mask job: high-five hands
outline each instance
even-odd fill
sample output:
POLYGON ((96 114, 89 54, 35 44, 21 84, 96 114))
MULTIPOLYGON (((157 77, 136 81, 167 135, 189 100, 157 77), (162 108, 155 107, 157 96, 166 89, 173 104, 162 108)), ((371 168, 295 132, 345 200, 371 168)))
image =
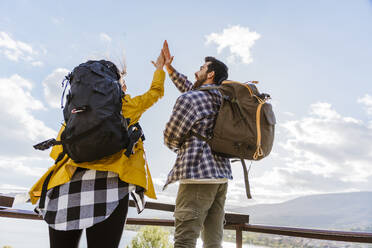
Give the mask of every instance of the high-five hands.
POLYGON ((174 71, 175 70, 172 66, 171 64, 174 58, 175 57, 171 55, 170 52, 167 41, 166 39, 163 44, 163 47, 159 56, 156 62, 152 61, 151 61, 154 66, 155 66, 157 70, 162 69, 163 69, 164 64, 165 65, 168 72, 170 73, 174 71))
POLYGON ((170 66, 173 60, 174 56, 171 56, 168 45, 167 40, 165 40, 163 45, 163 49, 162 49, 165 59, 165 64, 167 67, 170 66))
POLYGON ((164 66, 165 62, 165 58, 163 52, 163 50, 161 50, 161 51, 156 61, 157 62, 151 61, 151 62, 155 67, 158 70, 162 70, 164 66))
POLYGON ((165 65, 168 72, 170 74, 175 70, 171 64, 174 58, 174 56, 171 56, 168 45, 167 40, 165 40, 163 44, 163 48, 162 49, 165 59, 165 65))

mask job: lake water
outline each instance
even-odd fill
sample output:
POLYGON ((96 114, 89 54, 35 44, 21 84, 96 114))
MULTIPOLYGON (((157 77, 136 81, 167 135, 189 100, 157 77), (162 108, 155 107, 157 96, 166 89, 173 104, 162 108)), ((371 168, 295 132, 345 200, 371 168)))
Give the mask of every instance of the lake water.
MULTIPOLYGON (((12 248, 49 248, 48 229, 47 225, 44 221, 36 220, 28 220, 8 218, 0 218, 0 248, 6 245, 12 246, 12 248)), ((135 236, 137 232, 129 231, 124 231, 123 237, 120 244, 120 247, 126 247, 135 236)), ((224 242, 223 247, 226 248, 236 248, 235 244, 233 243, 224 242)), ((83 235, 81 241, 80 248, 85 248, 87 247, 84 234, 83 235)), ((242 247, 249 248, 266 248, 252 245, 245 245, 242 247)), ((199 238, 197 245, 197 248, 202 248, 202 242, 199 238)))

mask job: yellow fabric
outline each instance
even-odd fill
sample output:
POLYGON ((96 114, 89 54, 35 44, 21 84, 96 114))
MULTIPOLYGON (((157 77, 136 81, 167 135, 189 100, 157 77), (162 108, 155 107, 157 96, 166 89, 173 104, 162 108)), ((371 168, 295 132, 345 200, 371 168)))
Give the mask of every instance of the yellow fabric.
MULTIPOLYGON (((142 140, 140 140, 133 149, 134 153, 128 159, 124 154, 125 149, 115 154, 93 162, 76 163, 66 155, 60 162, 51 166, 48 170, 36 183, 30 190, 29 194, 32 204, 35 204, 40 196, 43 183, 49 172, 54 171, 48 185, 48 189, 61 185, 70 181, 77 167, 105 171, 111 171, 118 174, 120 179, 125 182, 146 188, 145 195, 156 200, 156 196, 149 168, 146 159, 142 140)), ((155 70, 150 90, 143 94, 132 98, 130 95, 126 95, 123 100, 122 110, 125 117, 131 119, 130 125, 138 122, 142 114, 160 98, 164 95, 164 88, 165 72, 162 70, 155 70)), ((62 145, 54 146, 50 154, 51 158, 55 160, 62 150, 62 145)), ((62 127, 58 135, 57 139, 59 139, 64 127, 62 127)))

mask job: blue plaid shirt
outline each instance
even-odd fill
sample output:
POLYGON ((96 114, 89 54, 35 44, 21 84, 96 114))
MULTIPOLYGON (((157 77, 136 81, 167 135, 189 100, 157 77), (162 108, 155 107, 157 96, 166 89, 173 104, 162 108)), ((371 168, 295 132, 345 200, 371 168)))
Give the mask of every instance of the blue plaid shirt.
MULTIPOLYGON (((205 137, 210 138, 212 134, 215 120, 223 98, 217 89, 206 91, 191 90, 193 85, 185 76, 175 71, 169 76, 175 85, 183 94, 177 99, 170 119, 164 131, 164 142, 166 146, 177 153, 177 158, 173 169, 169 172, 166 184, 163 189, 169 184, 181 179, 214 179, 225 178, 232 179, 230 160, 214 154, 206 142, 193 136, 187 136, 191 130, 205 137)), ((200 87, 205 87, 208 85, 203 85, 200 87)))

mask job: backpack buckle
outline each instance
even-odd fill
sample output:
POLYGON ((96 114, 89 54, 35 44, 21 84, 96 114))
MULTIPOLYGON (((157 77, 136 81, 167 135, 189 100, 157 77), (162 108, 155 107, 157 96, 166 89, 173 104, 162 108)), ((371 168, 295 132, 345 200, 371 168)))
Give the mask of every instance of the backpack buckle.
POLYGON ((85 106, 81 107, 75 108, 71 110, 71 114, 75 114, 83 112, 87 110, 87 106, 85 106))
POLYGON ((58 145, 63 143, 61 141, 57 141, 53 138, 52 138, 37 144, 33 146, 35 148, 33 149, 40 150, 44 150, 48 149, 53 146, 58 145))

